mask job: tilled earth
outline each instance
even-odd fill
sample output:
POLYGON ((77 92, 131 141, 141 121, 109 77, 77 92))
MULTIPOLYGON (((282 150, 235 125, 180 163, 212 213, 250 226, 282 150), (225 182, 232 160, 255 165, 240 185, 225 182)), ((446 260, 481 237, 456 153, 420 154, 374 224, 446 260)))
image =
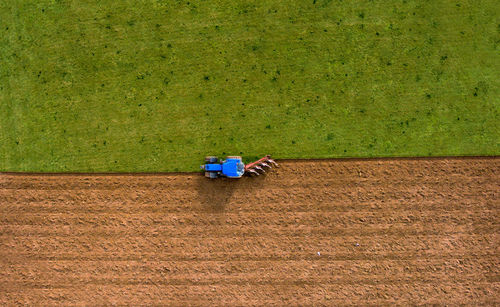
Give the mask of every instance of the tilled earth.
POLYGON ((264 177, 211 181, 200 174, 154 175, 40 175, 0 174, 0 304, 69 305, 277 305, 443 304, 500 305, 500 158, 444 158, 440 159, 416 159, 281 161, 281 167, 264 177))

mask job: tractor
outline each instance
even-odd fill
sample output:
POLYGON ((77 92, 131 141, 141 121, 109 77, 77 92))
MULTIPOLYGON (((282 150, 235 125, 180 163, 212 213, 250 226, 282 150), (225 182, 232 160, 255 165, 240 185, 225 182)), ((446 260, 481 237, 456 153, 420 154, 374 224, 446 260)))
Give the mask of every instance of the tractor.
POLYGON ((214 156, 205 157, 205 164, 200 166, 205 172, 205 177, 213 179, 221 177, 234 178, 240 178, 244 175, 253 176, 258 176, 261 174, 266 172, 266 170, 278 165, 275 161, 271 159, 270 155, 267 156, 246 165, 242 162, 242 158, 239 156, 228 156, 225 160, 219 159, 214 156))

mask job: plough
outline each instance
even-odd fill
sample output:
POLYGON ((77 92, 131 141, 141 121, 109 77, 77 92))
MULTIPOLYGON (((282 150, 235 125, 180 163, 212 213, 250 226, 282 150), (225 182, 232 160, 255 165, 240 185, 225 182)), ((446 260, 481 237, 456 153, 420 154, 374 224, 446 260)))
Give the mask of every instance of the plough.
POLYGON ((258 176, 262 173, 266 173, 265 172, 273 167, 278 167, 278 165, 273 159, 272 160, 270 155, 266 155, 266 156, 254 162, 245 165, 245 173, 252 176, 258 176))

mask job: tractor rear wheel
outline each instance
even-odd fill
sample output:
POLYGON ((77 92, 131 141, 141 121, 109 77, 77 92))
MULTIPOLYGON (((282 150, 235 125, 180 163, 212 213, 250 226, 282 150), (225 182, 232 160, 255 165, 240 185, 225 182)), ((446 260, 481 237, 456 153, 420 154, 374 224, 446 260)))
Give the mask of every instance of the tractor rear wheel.
POLYGON ((218 161, 217 157, 213 156, 207 156, 205 159, 206 162, 209 163, 216 163, 218 161))

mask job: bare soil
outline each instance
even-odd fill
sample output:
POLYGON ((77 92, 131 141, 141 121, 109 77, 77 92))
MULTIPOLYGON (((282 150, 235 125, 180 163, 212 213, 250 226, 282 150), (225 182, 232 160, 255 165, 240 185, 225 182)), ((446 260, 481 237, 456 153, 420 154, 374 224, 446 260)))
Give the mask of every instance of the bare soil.
POLYGON ((441 304, 500 305, 500 158, 445 158, 441 159, 417 159, 282 161, 281 167, 264 177, 212 181, 199 174, 153 175, 36 175, 0 174, 0 305, 24 304, 41 305, 294 305, 441 304))

